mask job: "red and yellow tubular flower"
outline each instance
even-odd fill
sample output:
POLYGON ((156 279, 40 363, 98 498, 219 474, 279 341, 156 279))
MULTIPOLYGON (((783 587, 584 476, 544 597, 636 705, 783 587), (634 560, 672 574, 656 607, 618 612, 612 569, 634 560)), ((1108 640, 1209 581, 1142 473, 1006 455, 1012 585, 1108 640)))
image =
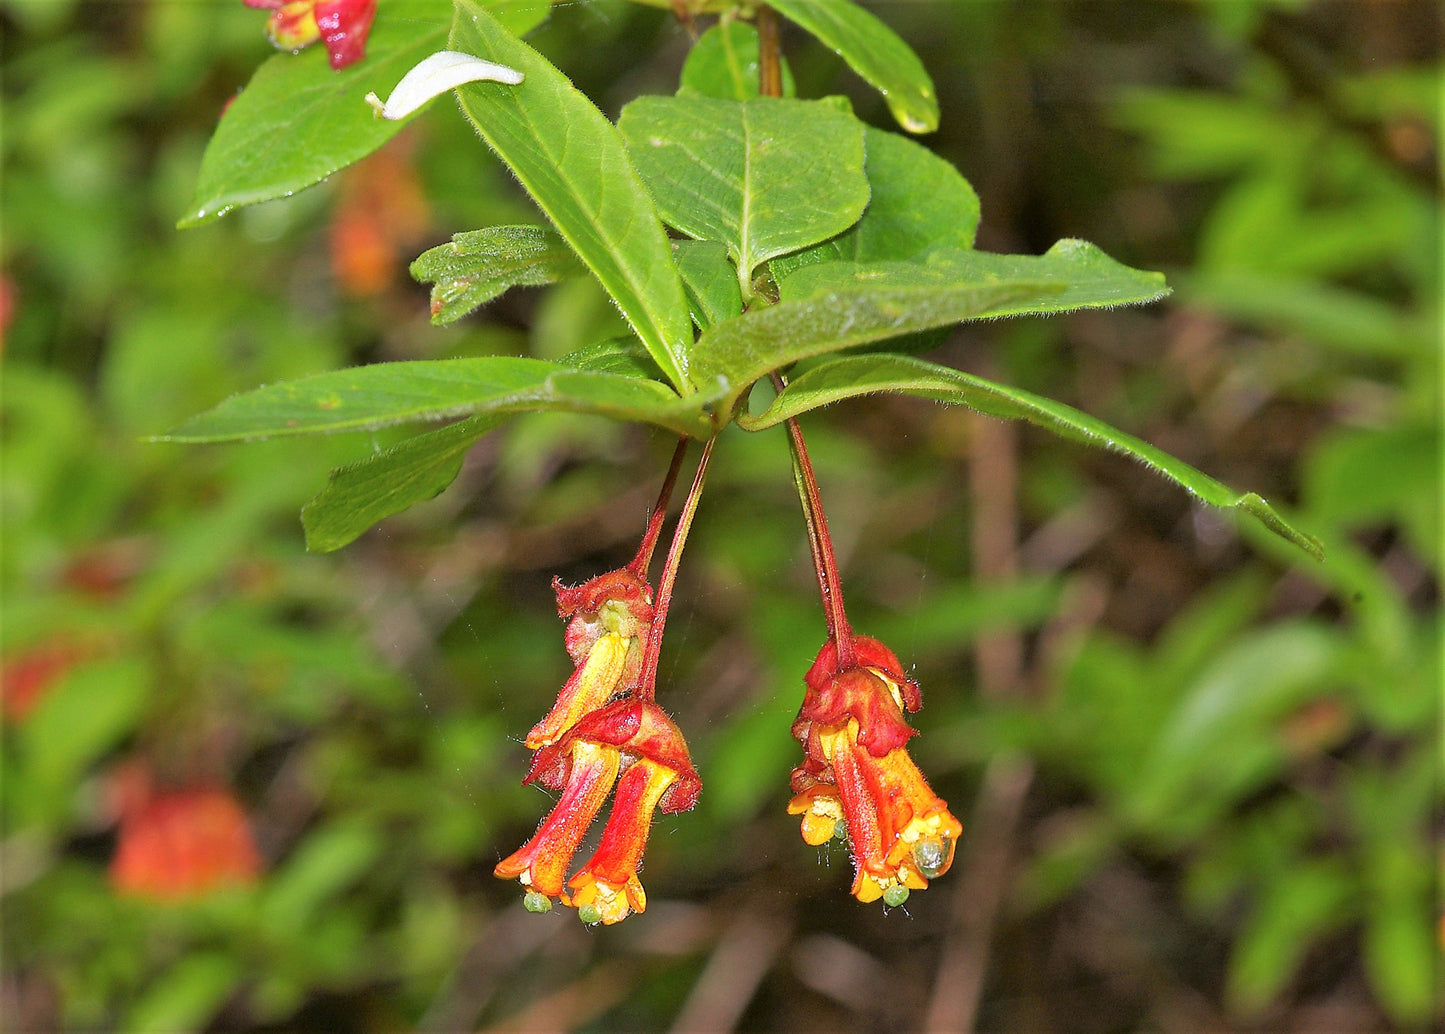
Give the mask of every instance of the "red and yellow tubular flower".
POLYGON ((701 786, 681 733, 663 710, 652 701, 623 698, 585 715, 558 740, 537 750, 526 780, 562 792, 561 798, 528 844, 496 866, 495 876, 518 879, 528 890, 525 906, 534 911, 548 911, 554 898, 577 909, 583 922, 612 924, 646 908, 646 897, 637 874, 655 810, 671 813, 689 810, 695 803, 701 786), (598 848, 590 860, 564 885, 566 868, 615 781, 617 793, 598 848))
POLYGON ((527 748, 535 750, 557 741, 584 716, 604 706, 614 694, 632 688, 640 672, 644 650, 654 613, 651 587, 641 578, 625 568, 596 577, 576 587, 566 587, 554 578, 553 587, 557 597, 559 616, 569 620, 565 637, 566 647, 576 667, 550 712, 532 728, 526 739, 527 748))
POLYGON ((243 0, 248 7, 273 11, 268 22, 268 36, 278 49, 297 51, 319 40, 324 42, 330 65, 336 71, 362 59, 376 8, 376 0, 243 0))
POLYGON ((794 772, 789 814, 802 815, 802 837, 808 844, 819 845, 845 830, 856 869, 852 895, 866 903, 882 898, 890 907, 904 903, 911 890, 921 890, 950 867, 962 826, 931 788, 903 746, 914 733, 903 715, 922 706, 918 686, 904 675, 895 654, 876 640, 849 635, 854 665, 840 670, 839 651, 831 638, 806 676, 807 693, 792 731, 804 746, 806 759, 794 772))

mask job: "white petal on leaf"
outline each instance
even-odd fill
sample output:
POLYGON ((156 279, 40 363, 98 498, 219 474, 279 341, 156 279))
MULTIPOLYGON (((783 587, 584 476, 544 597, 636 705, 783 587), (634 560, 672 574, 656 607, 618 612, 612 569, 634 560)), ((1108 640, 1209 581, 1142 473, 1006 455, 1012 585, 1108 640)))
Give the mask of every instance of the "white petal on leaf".
POLYGON ((366 100, 380 117, 390 120, 397 120, 405 118, 439 95, 466 83, 486 80, 515 85, 522 83, 523 74, 509 67, 486 61, 472 55, 454 51, 440 51, 422 60, 401 79, 387 101, 383 103, 375 93, 368 93, 366 100))

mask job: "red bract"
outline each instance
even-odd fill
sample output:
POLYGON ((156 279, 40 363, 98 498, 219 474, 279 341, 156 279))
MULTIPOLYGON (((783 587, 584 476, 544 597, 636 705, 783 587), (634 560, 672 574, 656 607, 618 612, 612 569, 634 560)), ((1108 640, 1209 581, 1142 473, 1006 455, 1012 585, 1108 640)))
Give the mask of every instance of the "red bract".
POLYGON ((534 750, 555 742, 585 715, 602 707, 614 694, 632 688, 640 672, 644 647, 653 616, 652 589, 643 579, 625 569, 607 573, 575 587, 568 587, 553 579, 560 617, 570 619, 565 634, 566 647, 576 667, 551 710, 528 734, 525 745, 534 750))
POLYGON ((905 723, 904 711, 914 712, 922 705, 918 686, 901 673, 901 665, 892 651, 878 641, 849 635, 855 665, 839 670, 839 651, 833 639, 826 644, 806 677, 807 691, 792 733, 804 744, 805 760, 793 773, 794 797, 787 810, 802 817, 802 839, 817 846, 845 829, 855 865, 854 896, 864 903, 880 899, 895 906, 949 868, 961 825, 927 783, 903 746, 914 731, 905 723))
POLYGON ((243 0, 248 7, 273 11, 268 22, 268 34, 273 44, 281 49, 297 51, 321 39, 325 44, 331 68, 340 70, 362 58, 376 8, 376 0, 243 0))
POLYGON ((118 848, 110 868, 111 885, 121 894, 173 901, 199 896, 221 888, 254 884, 262 867, 247 816, 230 791, 217 787, 196 787, 145 795, 128 803, 121 816, 118 848))
POLYGON ((527 907, 541 912, 551 907, 551 898, 576 908, 584 922, 612 924, 646 908, 646 897, 637 875, 655 809, 667 813, 689 810, 696 802, 701 785, 680 731, 662 709, 653 702, 623 699, 586 715, 559 742, 538 749, 526 780, 562 791, 562 796, 529 842, 494 868, 495 876, 518 879, 528 890, 527 907), (616 780, 616 797, 597 852, 564 886, 565 869, 616 780))

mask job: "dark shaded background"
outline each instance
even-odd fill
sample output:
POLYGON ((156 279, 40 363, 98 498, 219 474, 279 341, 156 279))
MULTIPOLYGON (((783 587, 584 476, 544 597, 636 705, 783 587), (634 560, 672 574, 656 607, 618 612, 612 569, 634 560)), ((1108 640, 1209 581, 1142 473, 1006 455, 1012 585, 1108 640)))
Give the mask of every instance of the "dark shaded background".
MULTIPOLYGON (((314 189, 186 233, 174 231, 220 108, 268 54, 259 13, 230 2, 8 2, 0 5, 4 52, 3 215, 4 794, 2 1027, 7 1030, 1157 1031, 1360 1032, 1428 1028, 1439 985, 1439 7, 1429 3, 916 2, 872 5, 919 50, 938 84, 945 119, 928 144, 957 164, 982 196, 981 248, 1039 253, 1060 237, 1085 237, 1128 264, 1169 271, 1174 298, 1146 309, 963 326, 939 360, 1070 402, 1290 511, 1331 553, 1322 565, 1212 511, 1125 459, 917 400, 860 400, 807 419, 857 628, 893 645, 925 689, 915 756, 967 827, 954 871, 895 911, 853 902, 845 853, 806 847, 784 809, 802 675, 824 636, 781 432, 725 434, 680 580, 659 692, 686 731, 706 787, 698 810, 658 821, 647 856, 648 912, 611 929, 584 929, 572 914, 530 915, 490 868, 527 837, 549 801, 520 786, 526 733, 568 672, 548 579, 579 581, 628 559, 672 447, 661 435, 586 418, 531 415, 479 443, 454 487, 331 556, 306 555, 296 514, 327 474, 385 437, 187 449, 143 440, 239 389, 360 361, 510 352, 555 356, 605 335, 618 319, 589 281, 508 295, 457 328, 433 329, 405 263, 455 231, 538 217, 445 101, 379 155, 314 189), (169 905, 119 893, 108 874, 137 770, 161 787, 223 786, 248 813, 264 867, 256 884, 169 905)), ((532 40, 610 113, 641 91, 671 92, 689 40, 663 12, 592 0, 558 6, 532 40)), ((868 122, 888 126, 885 107, 832 56, 791 30, 783 38, 802 96, 845 91, 868 122)))

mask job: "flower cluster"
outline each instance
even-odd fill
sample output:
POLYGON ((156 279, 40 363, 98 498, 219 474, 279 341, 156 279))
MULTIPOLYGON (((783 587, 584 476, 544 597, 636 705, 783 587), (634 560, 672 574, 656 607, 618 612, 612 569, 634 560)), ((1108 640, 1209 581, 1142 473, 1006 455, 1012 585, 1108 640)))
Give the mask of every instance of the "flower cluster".
POLYGON ((583 922, 612 924, 646 908, 646 896, 637 874, 655 810, 673 814, 694 806, 701 786, 679 729, 652 699, 643 664, 655 617, 651 587, 631 566, 605 574, 573 588, 554 580, 560 616, 569 620, 564 641, 575 668, 550 712, 529 732, 525 744, 536 753, 523 784, 537 783, 562 795, 529 842, 495 867, 497 877, 518 879, 527 890, 525 905, 531 911, 549 911, 554 899, 577 909, 583 922), (613 806, 595 854, 568 881, 567 872, 573 855, 615 785, 613 806))
POLYGON ((903 673, 901 663, 890 649, 876 640, 847 633, 844 651, 833 638, 825 644, 806 677, 806 696, 791 732, 804 746, 805 760, 793 771, 789 814, 802 815, 802 837, 808 844, 821 845, 839 833, 847 835, 856 869, 851 893, 864 904, 882 898, 888 906, 902 905, 912 890, 921 890, 950 867, 961 824, 932 790, 904 747, 914 733, 904 717, 921 706, 920 687, 903 673))
POLYGON ((325 44, 331 69, 340 70, 362 58, 376 8, 376 0, 243 0, 248 7, 272 11, 268 24, 268 36, 278 49, 297 51, 320 40, 325 44))

